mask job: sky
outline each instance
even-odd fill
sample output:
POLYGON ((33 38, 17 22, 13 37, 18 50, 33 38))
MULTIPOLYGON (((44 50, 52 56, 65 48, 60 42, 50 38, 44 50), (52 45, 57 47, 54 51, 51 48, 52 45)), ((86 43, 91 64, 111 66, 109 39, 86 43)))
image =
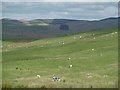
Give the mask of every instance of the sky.
MULTIPOLYGON (((34 2, 118 2, 120 0, 34 0, 34 2)), ((0 0, 3 2, 33 2, 33 0, 0 0)))
POLYGON ((10 2, 10 0, 4 0, 4 2, 2 2, 2 18, 20 19, 53 19, 70 19, 87 20, 98 20, 111 17, 118 17, 118 3, 114 0, 108 0, 105 2, 94 2, 96 1, 92 2, 77 2, 77 0, 73 2, 58 2, 58 0, 55 1, 57 2, 47 2, 50 0, 42 0, 42 2, 28 2, 24 0, 24 2, 21 2, 16 0, 16 2, 10 2), (107 2, 110 1, 112 2, 107 2))

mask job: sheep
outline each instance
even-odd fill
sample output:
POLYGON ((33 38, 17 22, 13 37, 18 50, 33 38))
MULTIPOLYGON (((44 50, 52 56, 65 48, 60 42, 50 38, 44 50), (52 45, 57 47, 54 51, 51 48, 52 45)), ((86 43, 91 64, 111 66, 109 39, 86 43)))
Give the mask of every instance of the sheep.
POLYGON ((94 51, 94 49, 91 50, 94 51))
POLYGON ((59 44, 62 43, 64 45, 65 44, 64 41, 60 41, 62 42, 59 42, 59 44))
POLYGON ((91 74, 90 76, 89 74, 88 78, 92 78, 91 74))
POLYGON ((51 81, 59 81, 62 80, 58 77, 54 75, 53 75, 52 79, 54 79, 51 81))
POLYGON ((82 38, 82 36, 79 37, 82 38))
POLYGON ((38 75, 37 74, 37 78, 40 78, 42 76, 38 75))
POLYGON ((92 39, 97 39, 95 37, 92 39))
POLYGON ((105 78, 106 78, 109 76, 107 75, 102 76, 105 78))
POLYGON ((72 65, 69 65, 69 68, 72 68, 72 65))
POLYGON ((70 58, 69 56, 68 60, 72 59, 70 58))
POLYGON ((117 34, 117 32, 114 33, 117 34))
POLYGON ((90 76, 90 73, 87 73, 87 76, 90 76))
POLYGON ((89 73, 87 73, 87 77, 90 78, 92 78, 92 75, 89 73))

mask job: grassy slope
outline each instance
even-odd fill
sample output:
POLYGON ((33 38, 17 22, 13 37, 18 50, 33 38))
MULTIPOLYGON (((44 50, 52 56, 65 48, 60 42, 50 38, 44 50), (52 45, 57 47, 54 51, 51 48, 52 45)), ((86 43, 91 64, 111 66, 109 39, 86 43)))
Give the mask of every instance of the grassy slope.
POLYGON ((111 34, 117 30, 107 30, 105 31, 83 33, 82 33, 75 35, 46 39, 33 41, 31 42, 12 42, 4 41, 3 44, 3 86, 6 87, 24 87, 24 86, 21 85, 25 85, 25 87, 60 87, 91 87, 91 85, 94 87, 116 87, 118 78, 118 55, 117 38, 118 38, 117 34, 111 34), (53 74, 57 75, 62 78, 60 82, 52 82, 52 78, 53 74), (40 76, 42 77, 38 79, 36 76, 38 74, 42 75, 40 76), (68 68, 71 63, 73 66, 72 68, 68 68), (58 42, 65 41, 65 44, 60 43, 58 42), (94 48, 95 50, 93 51, 90 49, 94 48), (70 56, 71 60, 67 60, 70 56), (82 36, 82 38, 81 39, 78 37, 82 36), (89 73, 91 77, 88 76, 89 73), (18 67, 18 69, 15 68, 18 67), (13 86, 8 86, 11 85, 13 86))

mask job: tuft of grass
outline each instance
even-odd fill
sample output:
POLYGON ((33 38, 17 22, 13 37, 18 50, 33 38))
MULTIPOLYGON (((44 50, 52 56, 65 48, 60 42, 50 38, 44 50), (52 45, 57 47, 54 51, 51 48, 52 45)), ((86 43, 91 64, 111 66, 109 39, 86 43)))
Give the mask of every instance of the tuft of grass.
POLYGON ((65 83, 66 81, 64 78, 63 82, 65 83))
POLYGON ((5 89, 9 88, 13 88, 13 86, 11 84, 5 83, 3 85, 2 83, 2 88, 5 89))
POLYGON ((41 88, 48 88, 44 85, 42 85, 41 88))
POLYGON ((17 85, 16 88, 28 88, 28 86, 26 85, 17 85))

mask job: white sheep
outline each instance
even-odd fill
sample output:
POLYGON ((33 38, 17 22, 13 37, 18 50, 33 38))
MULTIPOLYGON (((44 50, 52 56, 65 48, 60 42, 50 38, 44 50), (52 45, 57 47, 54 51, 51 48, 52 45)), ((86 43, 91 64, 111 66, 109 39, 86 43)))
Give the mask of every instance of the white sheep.
POLYGON ((95 37, 92 39, 97 39, 95 37))
POLYGON ((91 74, 90 76, 89 74, 88 78, 92 78, 91 74))
POLYGON ((90 73, 87 73, 87 76, 90 76, 90 73))
POLYGON ((82 36, 79 37, 82 38, 82 36))
POLYGON ((69 56, 68 60, 72 59, 70 58, 69 56))
POLYGON ((109 76, 107 75, 102 76, 105 78, 109 76))
POLYGON ((114 33, 117 34, 117 32, 114 33))
POLYGON ((65 44, 64 41, 60 41, 62 42, 59 42, 59 44, 62 43, 64 45, 65 44))
POLYGON ((69 68, 72 68, 72 65, 69 65, 69 68))
POLYGON ((94 49, 91 50, 94 51, 94 49))
POLYGON ((37 74, 37 78, 40 78, 42 76, 38 75, 37 74))

